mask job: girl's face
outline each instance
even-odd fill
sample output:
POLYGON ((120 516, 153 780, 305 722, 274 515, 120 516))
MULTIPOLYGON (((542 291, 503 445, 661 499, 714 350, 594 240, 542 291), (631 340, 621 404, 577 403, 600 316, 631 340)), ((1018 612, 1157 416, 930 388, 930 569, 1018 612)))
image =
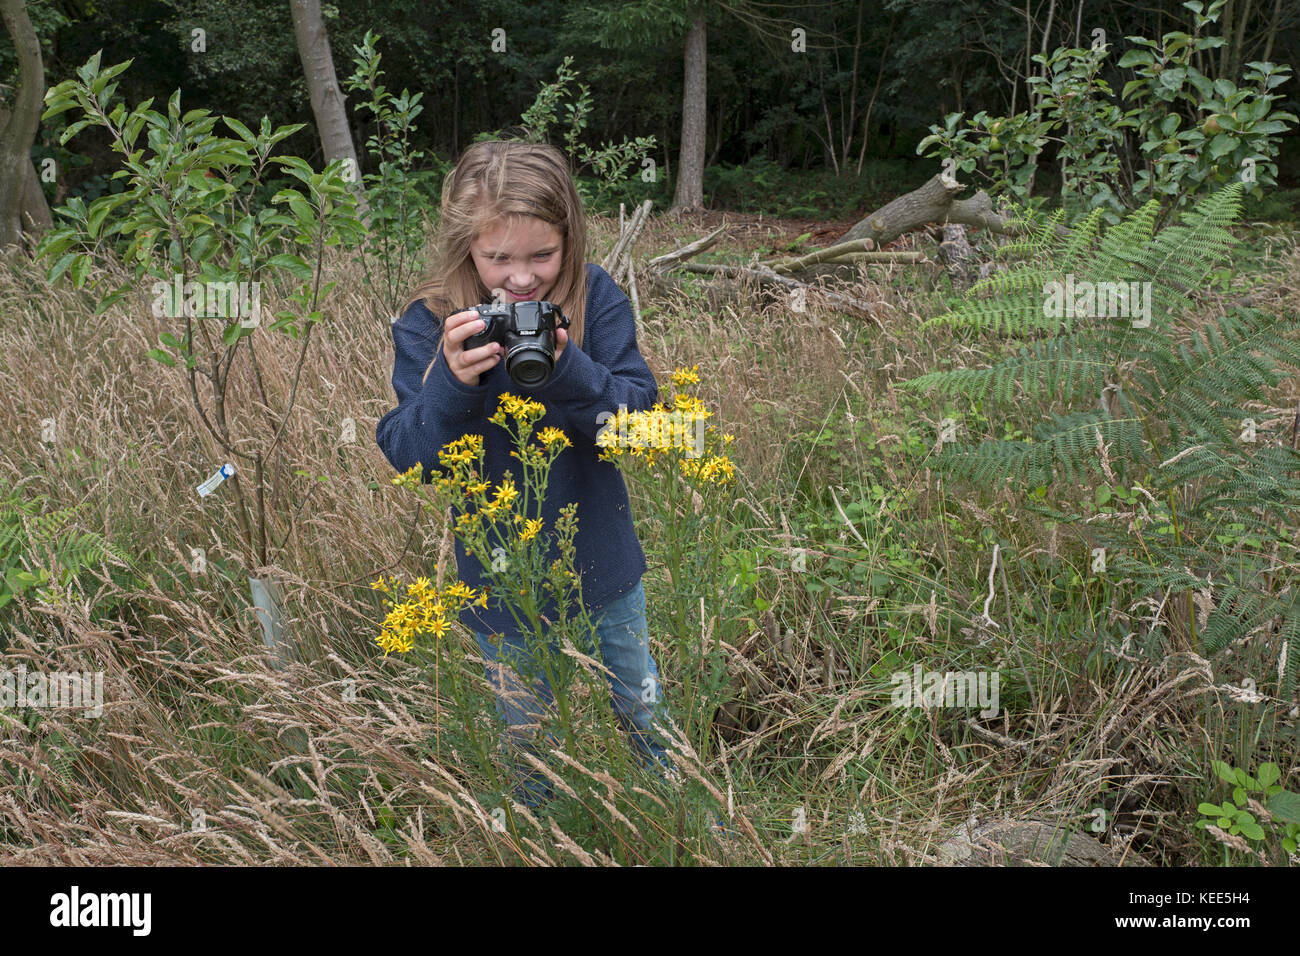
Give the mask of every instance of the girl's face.
POLYGON ((559 275, 563 256, 563 239, 557 228, 535 217, 522 217, 499 223, 479 234, 471 243, 471 255, 482 282, 496 296, 496 289, 502 290, 499 301, 510 302, 544 300, 559 275))

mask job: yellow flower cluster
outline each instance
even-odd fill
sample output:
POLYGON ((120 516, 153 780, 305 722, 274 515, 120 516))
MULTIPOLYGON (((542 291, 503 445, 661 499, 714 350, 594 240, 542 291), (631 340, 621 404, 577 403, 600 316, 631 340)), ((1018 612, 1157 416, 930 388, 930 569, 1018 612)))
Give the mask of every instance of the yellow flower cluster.
POLYGON ((675 386, 679 388, 692 384, 697 384, 701 381, 698 372, 698 363, 689 369, 684 368, 680 368, 674 371, 672 375, 672 380, 675 386))
POLYGON ((571 447, 572 444, 562 430, 549 426, 541 430, 538 436, 539 441, 549 449, 553 444, 562 443, 561 448, 571 447))
POLYGON ((497 517, 498 512, 509 512, 519 493, 514 483, 514 477, 508 473, 497 487, 496 495, 483 508, 484 513, 493 518, 497 517))
MULTIPOLYGON (((678 392, 674 397, 671 410, 660 401, 647 412, 629 412, 623 408, 597 433, 596 444, 601 450, 601 460, 613 460, 623 455, 641 460, 648 466, 654 466, 663 452, 675 451, 682 473, 703 482, 719 484, 734 479, 734 467, 726 455, 711 455, 705 458, 706 433, 716 434, 716 427, 703 425, 712 414, 698 397, 678 392)), ((672 382, 678 388, 700 383, 697 365, 689 369, 681 368, 673 372, 672 382)), ((724 445, 734 441, 733 435, 723 434, 724 445)))
POLYGON ((458 463, 468 463, 476 461, 483 453, 483 437, 479 435, 465 435, 449 443, 439 452, 439 460, 445 466, 450 467, 458 463))
MULTIPOLYGON (((540 517, 526 519, 520 506, 523 500, 514 475, 507 472, 494 490, 483 470, 484 439, 482 435, 465 435, 443 446, 438 458, 446 473, 433 480, 438 507, 450 504, 456 515, 454 529, 471 553, 481 554, 488 545, 489 532, 513 534, 518 545, 538 548, 544 525, 540 517)), ((385 655, 413 650, 416 635, 428 634, 437 639, 445 636, 458 613, 471 603, 487 608, 488 590, 479 593, 459 581, 439 593, 422 577, 408 586, 405 600, 397 601, 390 585, 382 576, 370 586, 387 594, 388 612, 376 641, 385 655)), ((561 452, 573 444, 561 429, 547 426, 537 434, 538 443, 528 443, 534 425, 547 411, 541 403, 504 393, 490 420, 510 432, 518 450, 510 453, 524 462, 524 489, 545 485, 547 470, 561 452), (529 468, 541 469, 540 477, 529 468)), ((419 463, 394 479, 392 484, 422 492, 423 466, 419 463)), ((565 533, 563 516, 558 527, 563 539, 565 533)))
POLYGON ((706 459, 679 458, 679 464, 683 473, 700 481, 718 483, 729 481, 734 478, 734 466, 727 456, 710 456, 706 459))
POLYGON ((422 463, 417 462, 414 466, 392 479, 392 484, 399 487, 405 487, 414 490, 418 490, 422 482, 423 472, 423 468, 422 463))
POLYGON ((545 408, 541 403, 528 399, 521 398, 509 393, 503 392, 500 396, 499 404, 495 413, 488 420, 504 427, 507 415, 513 417, 516 422, 530 424, 541 418, 545 413, 545 408))
POLYGON ((391 607, 375 640, 386 658, 392 652, 410 652, 414 646, 414 637, 418 634, 430 634, 436 639, 445 635, 450 628, 451 622, 462 609, 471 604, 486 608, 488 595, 486 589, 479 593, 462 582, 456 581, 439 594, 427 577, 419 577, 406 588, 406 600, 399 603, 393 600, 393 585, 382 576, 370 585, 372 589, 383 591, 389 598, 384 602, 391 607))

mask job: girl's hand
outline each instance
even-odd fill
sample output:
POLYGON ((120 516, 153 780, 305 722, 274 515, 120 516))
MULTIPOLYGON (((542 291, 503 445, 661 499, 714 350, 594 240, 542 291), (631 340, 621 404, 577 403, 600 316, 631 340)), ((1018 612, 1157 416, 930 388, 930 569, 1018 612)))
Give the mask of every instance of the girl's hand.
POLYGON ((443 352, 449 368, 458 380, 469 387, 477 387, 480 383, 480 376, 495 366, 500 359, 502 348, 498 343, 493 342, 467 351, 463 350, 463 343, 469 337, 482 331, 485 326, 477 311, 469 310, 450 315, 444 324, 444 330, 442 338, 443 352))
POLYGON ((554 354, 554 359, 557 364, 568 341, 567 331, 562 328, 555 329, 556 341, 556 348, 554 354))

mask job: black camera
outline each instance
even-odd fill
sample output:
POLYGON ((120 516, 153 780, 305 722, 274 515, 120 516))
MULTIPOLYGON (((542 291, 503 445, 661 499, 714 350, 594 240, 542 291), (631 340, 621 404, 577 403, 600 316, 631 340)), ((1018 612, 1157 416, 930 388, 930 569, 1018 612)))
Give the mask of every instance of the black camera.
POLYGON ((470 350, 494 341, 505 348, 505 367, 513 382, 522 387, 538 387, 549 381, 555 362, 555 329, 569 327, 569 321, 558 306, 546 301, 522 301, 518 302, 474 306, 460 311, 476 311, 486 324, 485 330, 464 339, 463 350, 470 350))

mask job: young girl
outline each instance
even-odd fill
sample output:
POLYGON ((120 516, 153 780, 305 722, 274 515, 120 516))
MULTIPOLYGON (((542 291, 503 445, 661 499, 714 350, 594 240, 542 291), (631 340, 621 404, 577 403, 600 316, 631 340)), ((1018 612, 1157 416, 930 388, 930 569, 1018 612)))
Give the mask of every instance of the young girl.
MULTIPOLYGON (((561 428, 573 444, 552 465, 542 513, 545 528, 553 528, 563 505, 577 501, 576 561, 585 605, 597 627, 600 655, 610 672, 611 700, 641 759, 667 769, 670 761, 651 727, 664 718, 656 664, 650 654, 642 583, 647 562, 633 525, 626 486, 615 464, 597 460, 596 434, 612 413, 650 410, 658 398, 658 385, 638 349, 631 303, 605 270, 585 260, 586 234, 583 212, 563 154, 552 146, 490 140, 470 146, 444 182, 432 273, 417 287, 402 316, 392 324, 395 358, 392 382, 399 404, 379 420, 375 438, 389 461, 400 473, 422 461, 425 483, 442 470, 437 451, 470 432, 484 436, 486 480, 498 484, 508 472, 523 486, 506 430, 488 422, 503 391, 539 401, 547 410, 534 428, 561 428), (507 375, 499 343, 463 350, 461 343, 484 327, 475 311, 448 312, 468 304, 551 301, 570 319, 570 330, 556 330, 555 364, 549 381, 538 387, 519 386, 507 375)), ((507 725, 507 744, 523 748, 553 692, 543 679, 526 689, 503 665, 524 666, 533 654, 497 597, 485 608, 467 607, 459 618, 475 635, 497 694, 496 706, 507 725)), ((456 538, 458 575, 472 588, 490 586, 491 578, 456 538)), ((529 771, 515 795, 532 807, 553 795, 547 785, 529 771)))

